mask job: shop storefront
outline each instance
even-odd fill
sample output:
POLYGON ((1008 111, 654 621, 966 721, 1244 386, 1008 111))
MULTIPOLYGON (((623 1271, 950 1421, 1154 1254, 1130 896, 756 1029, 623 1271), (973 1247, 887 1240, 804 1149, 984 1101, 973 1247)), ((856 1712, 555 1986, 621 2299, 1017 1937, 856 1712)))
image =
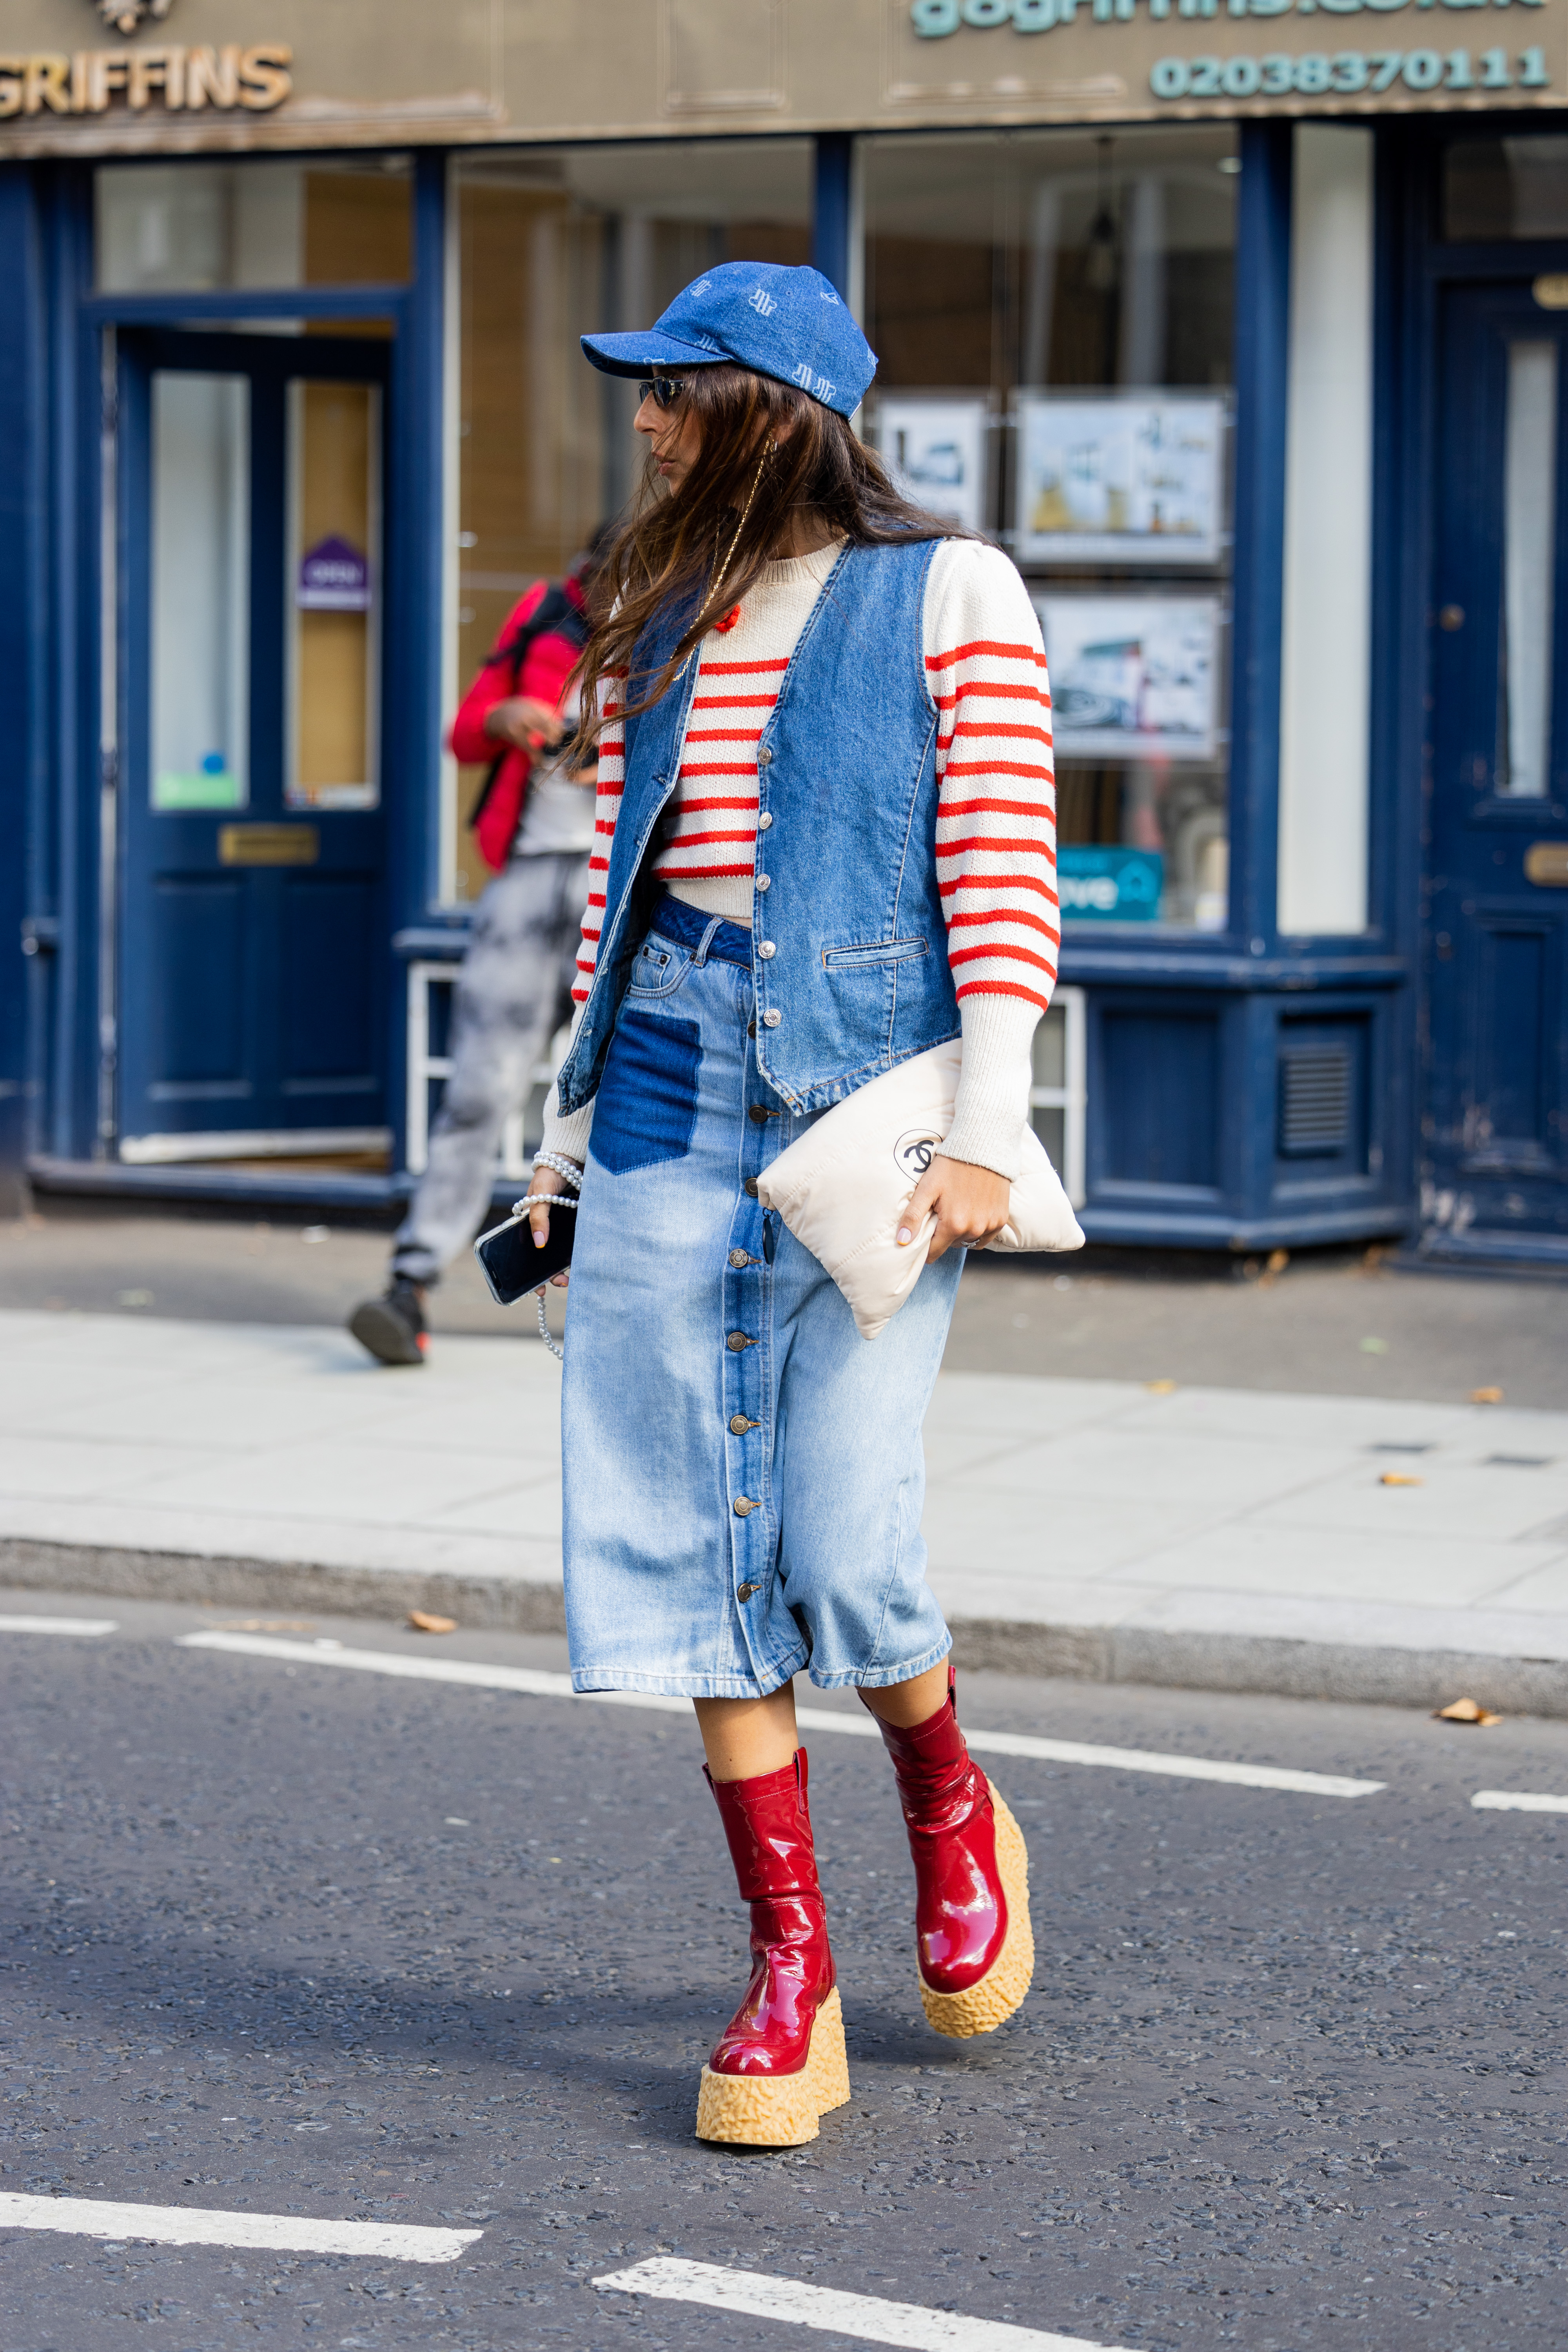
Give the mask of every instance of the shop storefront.
POLYGON ((562 567, 631 488, 630 391, 577 356, 582 329, 645 323, 708 262, 816 259, 855 307, 883 363, 860 423, 921 498, 1009 549, 1040 611, 1055 686, 1064 930, 1061 990, 1037 1048, 1036 1117, 1095 1239, 1247 1250, 1404 1233, 1454 1258, 1568 1262, 1568 703, 1563 359, 1568 295, 1568 0, 488 0, 438 11, 407 0, 10 0, 0 66, 0 789, 13 842, 0 934, 0 1141, 6 1168, 45 1188, 319 1204, 391 1202, 422 1162, 455 961, 486 872, 466 820, 483 778, 442 752, 456 695, 526 584, 562 567))

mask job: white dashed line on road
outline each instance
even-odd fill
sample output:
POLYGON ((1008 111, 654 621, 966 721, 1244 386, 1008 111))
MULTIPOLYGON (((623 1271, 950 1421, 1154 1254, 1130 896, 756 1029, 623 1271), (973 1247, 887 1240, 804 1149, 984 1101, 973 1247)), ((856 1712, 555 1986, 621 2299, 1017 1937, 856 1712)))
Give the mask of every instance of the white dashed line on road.
POLYGON ((1477 1810, 1568 1813, 1568 1795, 1486 1790, 1476 1792, 1470 1800, 1472 1807, 1477 1810))
POLYGON ((0 2193, 0 2227, 80 2235, 104 2240, 333 2253, 421 2263, 452 2263, 484 2234, 480 2230, 459 2230, 119 2202, 81 2198, 0 2193))
MULTIPOLYGON (((635 1692, 574 1693, 569 1675, 546 1671, 353 1649, 264 1636, 213 1631, 179 1637, 180 1645, 387 1675, 687 1715, 689 1699, 635 1692)), ((969 1747, 977 1753, 1111 1769, 1339 1799, 1352 1799, 1377 1793, 1387 1785, 1380 1781, 1159 1752, 1106 1747, 999 1731, 976 1730, 964 1726, 969 1747)), ((803 1732, 879 1738, 878 1726, 871 1718, 803 1707, 796 1716, 803 1732)))
POLYGON ((1085 2339, 813 2285, 795 2280, 659 2256, 594 2280, 595 2287, 689 2303, 921 2352, 1111 2352, 1110 2348, 1085 2339))
POLYGON ((0 1633, 18 1633, 51 1635, 101 1636, 118 1631, 116 1621, 9 1614, 0 1616, 0 1633))

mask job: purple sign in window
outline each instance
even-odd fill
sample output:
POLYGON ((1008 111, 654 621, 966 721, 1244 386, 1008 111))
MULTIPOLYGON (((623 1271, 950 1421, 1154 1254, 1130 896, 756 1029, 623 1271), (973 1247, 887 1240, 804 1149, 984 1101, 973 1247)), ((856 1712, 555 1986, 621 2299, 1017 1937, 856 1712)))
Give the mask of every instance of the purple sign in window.
POLYGON ((342 538, 335 535, 324 538, 301 557, 295 603, 300 609, 352 612, 368 612, 372 597, 367 557, 342 538))

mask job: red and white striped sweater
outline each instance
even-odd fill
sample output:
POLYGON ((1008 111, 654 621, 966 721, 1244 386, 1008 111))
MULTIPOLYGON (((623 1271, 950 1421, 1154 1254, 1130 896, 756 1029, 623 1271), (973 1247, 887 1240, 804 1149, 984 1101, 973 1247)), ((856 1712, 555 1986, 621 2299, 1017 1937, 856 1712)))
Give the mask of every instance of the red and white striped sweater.
MULTIPOLYGON (((949 541, 934 553, 923 613, 924 660, 938 715, 936 859, 963 1036, 963 1076, 947 1154, 1016 1174, 1028 1087, 1029 1037, 1054 986, 1059 942, 1049 689, 1038 623, 1019 573, 1003 552, 981 542, 949 541)), ((679 777, 675 825, 656 868, 674 895, 739 923, 751 922, 758 808, 757 745, 802 629, 837 555, 830 550, 772 565, 741 606, 705 636, 679 777)), ((611 701, 600 744, 595 834, 574 997, 586 1001, 602 929, 609 856, 624 782, 624 739, 611 701)), ((552 1108, 547 1146, 583 1159, 592 1111, 562 1121, 552 1108)))

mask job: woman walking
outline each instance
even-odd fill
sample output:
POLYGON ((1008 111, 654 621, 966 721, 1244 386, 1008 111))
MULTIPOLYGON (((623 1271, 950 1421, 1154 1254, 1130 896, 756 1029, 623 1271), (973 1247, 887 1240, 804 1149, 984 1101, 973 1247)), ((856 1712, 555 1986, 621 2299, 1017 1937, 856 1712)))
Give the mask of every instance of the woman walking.
POLYGON ((795 2144, 850 2094, 791 1678, 854 1688, 881 1727, 914 1855, 919 1987, 930 2023, 953 2036, 991 2031, 1020 2005, 1034 1967, 1022 1835, 969 1754, 956 1718, 948 1630, 923 1576, 921 1432, 965 1252, 1000 1232, 1021 1158, 1032 1030, 1049 996, 1058 944, 1049 705, 1039 630, 1020 578, 1000 551, 908 505, 848 427, 877 362, 828 282, 813 270, 735 263, 697 279, 648 332, 584 338, 596 367, 644 380, 636 421, 660 483, 607 560, 616 602, 596 622, 584 656, 584 709, 598 710, 598 807, 574 1045, 560 1076, 532 1194, 580 1191, 563 1397, 567 1612, 574 1686, 689 1695, 751 1928, 752 1981, 701 2075, 698 2134, 712 2140, 795 2144), (953 1122, 911 1199, 900 1240, 936 1218, 927 1266, 885 1333, 868 1343, 826 1270, 758 1201, 758 1178, 816 1118, 900 1062, 961 1035, 962 1074, 953 1122))

